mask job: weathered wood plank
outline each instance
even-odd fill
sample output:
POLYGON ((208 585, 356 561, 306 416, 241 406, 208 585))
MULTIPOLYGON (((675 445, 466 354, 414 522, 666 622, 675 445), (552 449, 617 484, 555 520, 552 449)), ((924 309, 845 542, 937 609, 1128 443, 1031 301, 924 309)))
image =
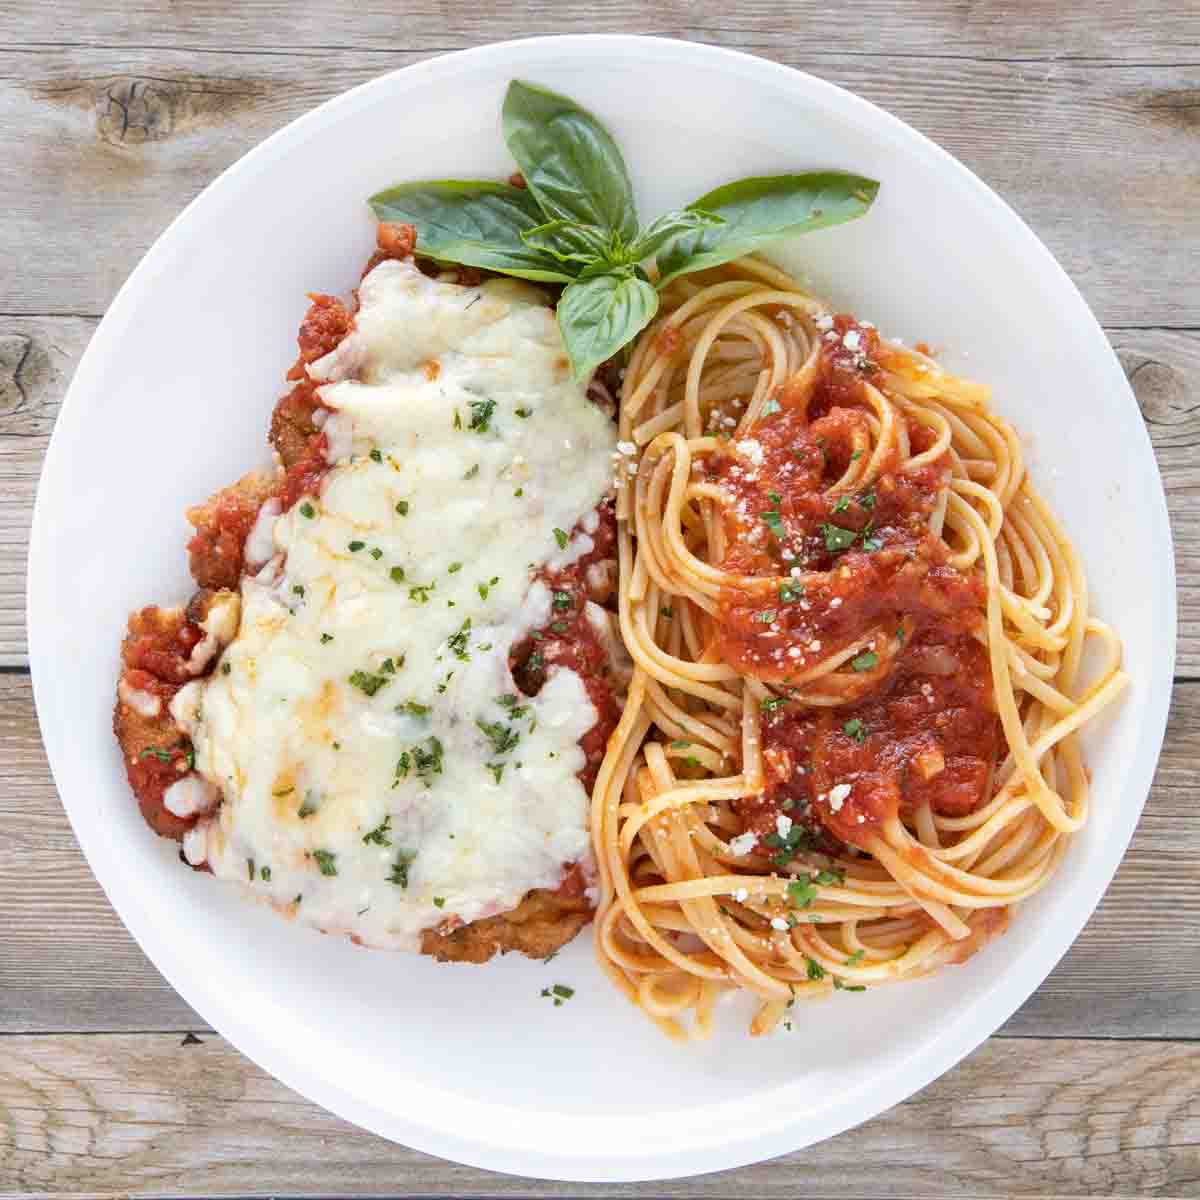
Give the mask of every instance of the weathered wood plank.
MULTIPOLYGON (((1183 247, 1200 243, 1200 178, 1194 170, 1199 92, 1195 68, 1051 60, 1038 64, 901 58, 875 28, 870 45, 888 47, 886 69, 845 40, 829 38, 829 21, 810 23, 773 6, 771 28, 762 5, 744 36, 721 29, 710 34, 842 83, 916 125, 963 159, 1023 213, 1081 286, 1103 322, 1120 325, 1200 326, 1200 284, 1183 247)), ((320 101, 368 78, 426 56, 406 50, 356 51, 311 49, 286 53, 131 49, 124 38, 109 48, 0 50, 0 211, 0 261, 22 263, 22 270, 0 273, 0 312, 99 314, 158 232, 214 176, 267 134, 320 101)), ((970 24, 977 9, 1000 12, 996 5, 956 5, 970 24)), ((437 21, 453 21, 445 6, 437 6, 437 21)), ((870 28, 869 18, 855 17, 854 29, 870 28)), ((1099 31, 1105 23, 1089 14, 1088 27, 1099 31)), ((1039 6, 1024 6, 1031 25, 1039 6)), ((1125 27, 1113 4, 1114 29, 1125 27)), ((179 18, 191 29, 190 7, 179 18)))
MULTIPOLYGON (((28 679, 18 675, 0 676, 0 756, 6 779, 0 794, 0 1009, 0 1032, 195 1029, 200 1022, 167 986, 121 926, 80 855, 49 776, 37 731, 28 679)), ((1200 755, 1200 684, 1179 684, 1156 784, 1131 848, 1105 900, 1072 950, 1005 1031, 1026 1036, 1200 1037, 1200 812, 1194 800, 1200 755)))
POLYGON ((25 662, 25 575, 30 522, 41 464, 63 394, 97 321, 93 320, 0 317, 0 666, 25 662))
MULTIPOLYGON (((24 590, 29 521, 42 458, 65 387, 97 322, 78 318, 20 318, 0 316, 0 665, 26 664, 24 590)), ((1183 676, 1200 676, 1200 479, 1200 332, 1149 330, 1111 330, 1110 336, 1130 377, 1144 413, 1167 488, 1174 532, 1180 603, 1178 669, 1183 676)), ((181 552, 181 548, 163 547, 163 553, 181 552)))
POLYGON ((889 0, 863 0, 848 19, 846 6, 827 0, 800 0, 783 7, 768 0, 746 0, 733 6, 716 0, 670 0, 650 6, 631 0, 564 0, 551 11, 531 0, 498 6, 457 4, 400 7, 382 0, 354 5, 352 20, 340 0, 256 0, 231 6, 218 0, 157 0, 143 5, 57 0, 52 22, 36 0, 0 3, 0 29, 7 44, 47 43, 206 48, 325 48, 438 50, 543 33, 649 33, 736 44, 747 38, 768 36, 882 54, 934 54, 945 57, 1024 58, 1115 58, 1127 61, 1194 62, 1200 38, 1200 21, 1194 7, 1165 0, 1145 0, 1131 4, 1109 0, 1079 6, 987 0, 966 4, 951 0, 899 5, 889 0))
POLYGON ((1181 1043, 993 1040, 912 1100, 829 1142, 757 1166, 692 1179, 635 1185, 560 1184, 491 1174, 438 1160, 367 1134, 311 1105, 254 1067, 216 1036, 195 1041, 171 1035, 6 1037, 0 1062, 0 1193, 185 1196, 198 1194, 405 1195, 473 1197, 568 1196, 942 1197, 1146 1195, 1195 1196, 1200 1168, 1200 1045, 1181 1043))

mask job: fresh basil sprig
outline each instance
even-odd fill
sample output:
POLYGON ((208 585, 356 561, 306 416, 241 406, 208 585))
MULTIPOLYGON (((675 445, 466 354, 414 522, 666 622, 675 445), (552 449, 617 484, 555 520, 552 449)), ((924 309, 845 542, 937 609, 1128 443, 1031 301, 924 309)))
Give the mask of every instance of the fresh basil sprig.
POLYGON ((557 308, 558 323, 577 378, 583 379, 638 335, 652 320, 658 308, 658 289, 679 275, 723 264, 779 238, 848 221, 867 213, 879 189, 878 182, 856 175, 829 171, 746 179, 716 188, 682 210, 661 215, 647 227, 640 227, 628 171, 616 142, 596 118, 567 98, 533 84, 511 82, 502 109, 503 134, 527 187, 495 182, 446 180, 398 185, 369 199, 378 220, 413 225, 418 252, 438 261, 467 265, 541 282, 565 284, 557 308), (653 260, 658 272, 653 282, 645 267, 653 260))
POLYGON ((699 198, 685 210, 715 214, 723 219, 719 226, 705 226, 676 240, 658 260, 660 286, 683 274, 717 266, 754 251, 773 240, 843 223, 865 214, 878 194, 879 183, 861 176, 829 171, 743 179, 720 187, 699 198))
POLYGON ((620 149, 600 122, 568 98, 536 86, 514 81, 508 88, 502 108, 503 137, 529 188, 548 217, 594 226, 617 233, 626 242, 631 242, 639 231, 632 187, 620 149))
POLYGON ((576 272, 564 269, 557 260, 524 243, 522 234, 543 224, 546 219, 528 191, 508 184, 489 181, 435 181, 400 185, 374 195, 369 201, 379 221, 414 225, 421 254, 437 260, 467 265, 542 282, 570 282, 576 272))

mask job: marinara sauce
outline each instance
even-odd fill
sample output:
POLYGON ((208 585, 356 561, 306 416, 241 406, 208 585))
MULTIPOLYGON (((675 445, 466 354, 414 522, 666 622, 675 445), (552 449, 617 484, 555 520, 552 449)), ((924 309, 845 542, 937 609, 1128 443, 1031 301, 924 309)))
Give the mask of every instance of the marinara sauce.
POLYGON ((612 502, 603 502, 596 511, 596 526, 588 533, 593 547, 569 565, 553 572, 544 568, 537 576, 551 592, 551 620, 514 647, 510 655, 510 668, 521 692, 529 697, 539 693, 552 667, 561 667, 577 672, 597 713, 597 721, 582 736, 579 743, 587 761, 578 778, 590 793, 604 755, 608 739, 619 720, 620 712, 609 677, 609 655, 588 615, 587 602, 598 597, 593 572, 598 568, 604 577, 616 554, 616 522, 612 502))
MULTIPOLYGON (((831 848, 831 839, 860 846, 884 819, 928 805, 938 814, 969 814, 985 800, 1001 741, 987 653, 979 638, 986 589, 980 573, 956 570, 928 524, 949 471, 944 456, 902 474, 894 451, 882 462, 871 483, 838 497, 826 494, 855 460, 873 453, 866 382, 876 379, 887 352, 873 329, 839 315, 821 340, 816 385, 807 404, 785 386, 749 435, 710 458, 703 469, 733 500, 725 509, 726 571, 777 581, 769 587, 726 589, 720 600, 718 642, 723 659, 742 673, 770 683, 780 695, 762 713, 765 793, 741 802, 741 815, 782 865, 799 848, 831 848), (787 700, 789 683, 800 689, 805 673, 874 631, 880 639, 837 668, 847 702, 836 707, 805 707, 787 700)), ((914 420, 906 423, 911 457, 931 447, 935 435, 914 420)))

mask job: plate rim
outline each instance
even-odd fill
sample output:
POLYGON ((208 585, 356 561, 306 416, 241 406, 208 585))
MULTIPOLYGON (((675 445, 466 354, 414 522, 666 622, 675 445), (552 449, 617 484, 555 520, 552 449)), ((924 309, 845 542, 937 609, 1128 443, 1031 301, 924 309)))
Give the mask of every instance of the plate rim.
MULTIPOLYGON (((416 1149, 479 1168, 537 1178, 579 1182, 618 1182, 678 1178, 742 1166, 830 1138, 883 1112, 927 1086, 991 1036, 1039 986, 1073 942, 1107 890, 1140 818, 1161 750, 1173 680, 1177 607, 1173 544, 1161 475, 1155 468, 1155 551, 1163 561, 1158 611, 1150 615, 1160 623, 1160 650, 1149 662, 1149 690, 1126 779, 1130 793, 1127 835, 1106 845, 1085 892, 1089 900, 1049 939, 1033 948, 1024 976, 982 998, 928 1044, 898 1063, 864 1105, 843 1100, 809 1124, 792 1117, 727 1138, 718 1145, 638 1152, 625 1142, 623 1155, 557 1153, 549 1146, 532 1153, 421 1121, 418 1103, 410 1100, 403 1113, 377 1108, 327 1078, 317 1076, 188 976, 149 920, 104 879, 116 868, 96 869, 107 839, 81 835, 82 825, 60 790, 60 799, 90 869, 131 935, 179 995, 247 1058, 302 1095, 359 1126, 416 1149), (190 998, 203 993, 202 1007, 190 998)), ((947 151, 897 117, 852 92, 809 73, 741 51, 671 38, 626 34, 573 34, 508 40, 433 56, 382 74, 321 103, 257 143, 209 183, 162 231, 119 289, 86 348, 61 405, 41 469, 30 532, 26 596, 29 665, 40 729, 57 790, 62 747, 45 720, 52 685, 43 652, 42 613, 52 610, 42 582, 52 537, 45 498, 67 435, 59 435, 103 354, 104 332, 115 333, 183 229, 220 196, 228 179, 270 167, 275 155, 335 115, 347 113, 404 79, 403 91, 488 61, 544 51, 577 54, 667 56, 678 63, 724 68, 786 90, 806 89, 828 104, 903 143, 904 154, 922 151, 972 192, 977 211, 999 219, 1040 263, 1044 276, 1073 298, 1117 388, 1136 409, 1137 402, 1110 343, 1081 293, 1041 240, 1003 199, 947 151)), ((1142 449, 1154 460, 1147 430, 1141 424, 1142 449)))

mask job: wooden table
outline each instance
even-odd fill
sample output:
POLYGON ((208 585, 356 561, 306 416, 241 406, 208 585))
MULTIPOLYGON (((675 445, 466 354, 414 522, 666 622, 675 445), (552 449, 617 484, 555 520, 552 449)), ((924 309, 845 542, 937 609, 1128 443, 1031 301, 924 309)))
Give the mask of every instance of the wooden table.
POLYGON ((559 0, 559 4, 393 0, 147 0, 141 5, 85 0, 0 0, 0 853, 0 1195, 57 1193, 186 1195, 787 1196, 1200 1195, 1200 508, 1200 4, 1195 0, 860 0, 855 5, 781 0, 559 0), (354 1130, 275 1083, 205 1028, 133 945, 88 872, 57 799, 41 747, 27 677, 23 603, 27 530, 40 463, 66 383, 112 294, 163 227, 211 178, 264 136, 325 98, 378 74, 446 50, 535 32, 645 31, 737 47, 817 73, 883 105, 955 153, 1021 211, 1082 288, 1125 363, 1158 455, 1172 512, 1180 587, 1181 627, 1173 710, 1159 775, 1134 842, 1105 901, 1065 960, 1001 1033, 924 1093, 851 1133, 779 1161, 693 1181, 618 1188, 545 1184, 456 1167, 354 1130))

